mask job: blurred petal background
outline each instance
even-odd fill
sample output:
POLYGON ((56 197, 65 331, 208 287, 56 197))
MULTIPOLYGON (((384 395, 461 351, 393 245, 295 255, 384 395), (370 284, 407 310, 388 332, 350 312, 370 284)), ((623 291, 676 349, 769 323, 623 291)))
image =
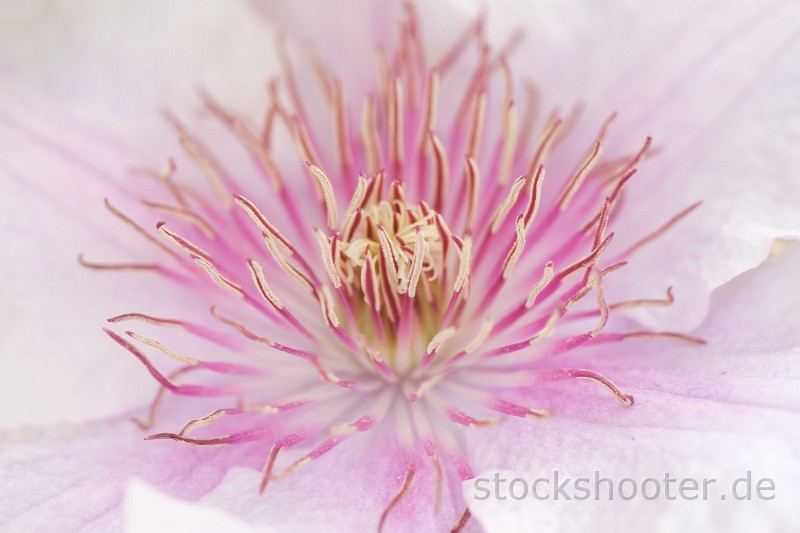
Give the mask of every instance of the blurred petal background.
MULTIPOLYGON (((119 279, 80 269, 75 258, 81 251, 131 250, 107 225, 102 198, 125 190, 127 171, 138 165, 162 165, 170 133, 159 113, 166 106, 204 130, 195 89, 203 87, 234 108, 262 117, 266 104, 264 84, 278 69, 273 46, 277 34, 314 39, 329 65, 371 60, 366 44, 387 38, 399 7, 392 2, 205 2, 14 0, 0 5, 0 230, 3 282, 0 292, 0 429, 0 526, 13 531, 86 530, 167 530, 140 517, 187 513, 178 530, 238 530, 244 525, 311 531, 318 527, 370 530, 383 505, 370 496, 372 479, 352 465, 360 451, 343 452, 335 467, 318 463, 270 497, 257 496, 258 472, 206 462, 203 450, 176 450, 167 443, 145 443, 126 417, 147 407, 155 387, 138 363, 117 352, 99 330, 105 319, 159 294, 151 280, 119 279), (200 516, 136 481, 128 491, 123 521, 123 496, 132 478, 143 478, 165 493, 200 501, 200 516)), ((556 531, 642 529, 674 532, 686 527, 711 531, 751 530, 757 523, 776 531, 798 527, 788 503, 800 491, 797 421, 800 321, 797 311, 797 249, 770 254, 776 238, 791 240, 800 234, 800 6, 795 2, 728 1, 668 2, 502 0, 488 6, 488 39, 500 43, 519 27, 527 37, 513 58, 515 75, 538 82, 546 109, 584 103, 581 124, 595 125, 615 110, 626 141, 653 135, 660 149, 629 198, 622 224, 649 217, 662 221, 698 198, 704 207, 631 264, 628 283, 608 284, 614 300, 641 294, 641 287, 675 286, 677 301, 670 310, 636 315, 647 326, 692 330, 710 342, 707 350, 636 344, 606 362, 637 397, 637 407, 625 412, 579 410, 582 389, 571 387, 535 391, 533 398, 568 396, 578 401, 544 425, 505 424, 497 433, 476 436, 469 442, 480 471, 506 470, 524 475, 559 468, 604 470, 619 476, 707 473, 724 477, 750 469, 778 479, 778 501, 766 505, 646 506, 493 507, 475 502, 470 528, 505 531, 535 523, 556 531), (632 369, 629 360, 647 356, 632 369)), ((438 51, 482 9, 478 2, 443 0, 418 5, 431 50, 438 51)), ((164 315, 176 314, 188 302, 158 301, 164 315)), ((596 130, 577 128, 578 136, 589 140, 596 130)))

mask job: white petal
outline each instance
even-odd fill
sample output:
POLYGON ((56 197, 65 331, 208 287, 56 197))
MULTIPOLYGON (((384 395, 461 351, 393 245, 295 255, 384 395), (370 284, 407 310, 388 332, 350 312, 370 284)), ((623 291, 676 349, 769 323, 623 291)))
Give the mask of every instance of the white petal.
POLYGON ((94 419, 124 412, 149 401, 155 386, 143 370, 119 355, 100 332, 106 318, 139 307, 140 312, 175 312, 148 278, 107 275, 79 268, 76 258, 81 251, 94 261, 125 262, 136 256, 123 250, 130 243, 124 226, 103 210, 103 196, 117 203, 131 192, 121 192, 134 165, 161 169, 174 145, 174 135, 158 114, 165 105, 186 116, 198 109, 197 87, 258 112, 265 104, 264 84, 274 69, 273 34, 241 3, 199 5, 193 2, 123 4, 114 2, 83 0, 76 2, 46 2, 20 16, 0 18, 0 91, 4 95, 0 108, 0 237, 4 250, 2 301, 3 336, 0 340, 0 356, 6 369, 0 377, 1 427, 94 419))
MULTIPOLYGON (((686 1, 653 3, 571 1, 555 3, 508 0, 493 3, 489 15, 491 36, 499 41, 514 28, 523 28, 528 38, 515 59, 518 71, 540 83, 547 107, 558 105, 564 110, 580 100, 586 103, 584 117, 576 131, 588 139, 611 110, 620 112, 608 143, 632 150, 649 134, 662 152, 648 160, 630 184, 624 214, 620 220, 617 242, 634 239, 660 224, 685 207, 700 199, 705 204, 665 237, 647 247, 631 265, 623 288, 609 287, 610 293, 631 297, 657 285, 675 285, 678 302, 671 311, 656 317, 641 315, 644 320, 683 329, 699 324, 705 314, 710 291, 759 263, 766 257, 774 238, 800 235, 800 188, 795 178, 800 172, 800 153, 794 148, 800 138, 798 79, 800 75, 800 5, 790 2, 770 4, 748 0, 719 3, 686 1)), ((450 4, 474 15, 480 2, 453 0, 450 4)))
MULTIPOLYGON (((500 472, 508 485, 515 477, 524 480, 515 482, 515 500, 506 492, 498 492, 505 500, 501 501, 489 493, 475 490, 475 480, 464 483, 464 493, 475 516, 488 532, 516 531, 529 528, 573 532, 590 530, 599 532, 632 531, 672 532, 685 531, 729 532, 768 531, 790 531, 796 519, 791 497, 799 490, 797 454, 789 442, 768 434, 686 433, 680 434, 652 428, 621 428, 613 433, 603 427, 560 427, 563 434, 559 440, 539 435, 537 441, 538 458, 511 456, 510 461, 519 460, 517 469, 500 472), (565 500, 586 494, 575 490, 567 479, 575 480, 582 477, 587 479, 582 485, 592 492, 586 501, 565 500), (530 494, 531 484, 538 478, 550 479, 549 484, 539 482, 539 494, 549 498, 540 502, 530 494), (664 479, 668 474, 672 479, 670 493, 674 501, 669 500, 664 479), (694 479, 701 490, 685 490, 683 500, 678 487, 691 488, 693 483, 694 479), (733 491, 735 482, 738 496, 745 496, 750 489, 751 499, 738 501, 733 491), (557 486, 567 482, 567 487, 556 502, 557 486), (627 501, 633 491, 631 479, 638 486, 636 497, 627 501), (608 484, 613 485, 613 501, 609 501, 608 484), (765 489, 761 494, 772 499, 759 499, 758 486, 765 489), (530 490, 526 498, 522 491, 525 481, 530 490), (643 481, 648 494, 647 499, 641 494, 643 481), (609 479, 598 483, 599 490, 595 489, 595 479, 609 479), (707 488, 705 501, 702 488, 707 488)), ((478 475, 478 487, 493 489, 491 481, 497 471, 487 470, 478 475)), ((535 433, 523 436, 535 440, 535 433)))
POLYGON ((163 533, 179 531, 190 531, 194 533, 219 533, 230 532, 253 533, 275 531, 265 527, 255 528, 237 518, 216 508, 191 504, 163 493, 135 478, 129 482, 125 498, 125 532, 130 533, 163 533))

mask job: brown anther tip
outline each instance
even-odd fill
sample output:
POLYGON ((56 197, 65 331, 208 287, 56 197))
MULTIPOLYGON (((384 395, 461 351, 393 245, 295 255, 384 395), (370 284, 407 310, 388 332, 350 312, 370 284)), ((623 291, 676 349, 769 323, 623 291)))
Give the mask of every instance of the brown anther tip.
POLYGON ((145 436, 143 440, 147 441, 154 440, 173 439, 177 439, 178 435, 171 433, 160 433, 156 434, 145 436))
POLYGON ((166 225, 166 221, 159 221, 156 225, 156 229, 160 229, 162 227, 166 225))
POLYGON ((629 394, 627 394, 623 397, 625 397, 625 401, 622 406, 629 407, 633 406, 634 402, 634 396, 629 394))

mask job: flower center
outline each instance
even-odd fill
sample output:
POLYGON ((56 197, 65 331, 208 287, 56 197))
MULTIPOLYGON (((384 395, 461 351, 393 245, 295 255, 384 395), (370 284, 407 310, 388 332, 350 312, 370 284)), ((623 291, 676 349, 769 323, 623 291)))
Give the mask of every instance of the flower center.
POLYGON ((451 235, 440 216, 423 202, 413 205, 406 201, 402 185, 393 183, 387 198, 381 198, 379 183, 370 191, 364 190, 363 198, 356 194, 343 229, 341 241, 332 240, 332 265, 346 295, 345 302, 354 318, 355 331, 349 333, 363 337, 396 372, 407 372, 417 366, 431 340, 441 328, 451 287, 447 283, 448 265, 457 267, 457 260, 448 256, 451 235))

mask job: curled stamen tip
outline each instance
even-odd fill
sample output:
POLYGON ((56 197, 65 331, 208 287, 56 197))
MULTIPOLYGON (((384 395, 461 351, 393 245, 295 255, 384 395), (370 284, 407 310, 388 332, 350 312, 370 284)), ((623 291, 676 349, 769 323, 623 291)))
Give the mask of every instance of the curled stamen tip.
POLYGON ((624 394, 623 397, 619 398, 620 404, 621 402, 624 407, 629 407, 633 406, 634 402, 634 396, 630 394, 624 394))

